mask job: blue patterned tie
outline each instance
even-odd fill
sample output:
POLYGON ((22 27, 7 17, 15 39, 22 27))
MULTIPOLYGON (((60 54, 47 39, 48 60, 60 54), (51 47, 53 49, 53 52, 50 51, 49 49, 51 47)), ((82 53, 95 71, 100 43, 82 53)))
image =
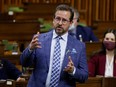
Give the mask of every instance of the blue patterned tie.
POLYGON ((56 42, 54 52, 52 65, 52 69, 50 82, 50 86, 48 87, 57 87, 58 85, 59 80, 60 76, 60 63, 61 51, 60 42, 59 42, 61 38, 59 35, 56 39, 56 42))

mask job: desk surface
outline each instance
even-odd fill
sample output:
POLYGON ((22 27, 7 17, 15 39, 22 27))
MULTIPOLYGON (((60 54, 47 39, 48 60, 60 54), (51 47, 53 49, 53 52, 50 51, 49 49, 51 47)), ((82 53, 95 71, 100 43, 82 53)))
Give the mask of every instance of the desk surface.
POLYGON ((77 87, 102 87, 102 78, 89 77, 87 81, 84 83, 78 83, 77 81, 76 86, 77 87))
POLYGON ((89 77, 87 81, 84 83, 78 83, 77 81, 76 86, 77 87, 116 87, 116 77, 89 77))
POLYGON ((28 81, 16 82, 18 81, 10 80, 0 80, 0 87, 27 87, 27 85, 28 81))

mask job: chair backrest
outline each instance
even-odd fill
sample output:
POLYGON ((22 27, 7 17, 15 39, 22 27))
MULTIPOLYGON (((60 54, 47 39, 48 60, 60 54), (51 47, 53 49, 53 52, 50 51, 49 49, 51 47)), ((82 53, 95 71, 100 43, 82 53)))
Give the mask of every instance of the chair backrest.
POLYGON ((102 43, 103 42, 93 42, 91 43, 89 42, 84 43, 86 44, 86 48, 87 60, 89 60, 92 55, 99 50, 100 50, 102 43))

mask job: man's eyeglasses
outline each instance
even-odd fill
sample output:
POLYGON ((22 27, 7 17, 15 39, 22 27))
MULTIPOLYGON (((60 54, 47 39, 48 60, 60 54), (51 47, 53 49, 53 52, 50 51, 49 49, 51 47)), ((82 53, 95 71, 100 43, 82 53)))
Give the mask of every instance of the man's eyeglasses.
POLYGON ((55 16, 54 20, 57 24, 58 23, 62 20, 62 24, 67 24, 69 21, 70 23, 70 21, 64 18, 56 17, 55 16))

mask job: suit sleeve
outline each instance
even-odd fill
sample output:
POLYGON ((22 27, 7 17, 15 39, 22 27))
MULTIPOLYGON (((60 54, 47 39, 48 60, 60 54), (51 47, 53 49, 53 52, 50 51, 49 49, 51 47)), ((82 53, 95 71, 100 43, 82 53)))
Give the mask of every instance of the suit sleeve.
POLYGON ((32 65, 33 63, 35 50, 34 50, 31 52, 30 53, 28 46, 23 52, 20 57, 20 59, 22 66, 27 67, 32 65))
POLYGON ((79 55, 80 59, 79 57, 79 63, 77 67, 76 66, 76 71, 74 75, 74 77, 76 77, 79 83, 80 82, 85 82, 88 78, 88 68, 86 54, 85 45, 86 44, 82 45, 82 47, 80 51, 80 57, 79 55))

